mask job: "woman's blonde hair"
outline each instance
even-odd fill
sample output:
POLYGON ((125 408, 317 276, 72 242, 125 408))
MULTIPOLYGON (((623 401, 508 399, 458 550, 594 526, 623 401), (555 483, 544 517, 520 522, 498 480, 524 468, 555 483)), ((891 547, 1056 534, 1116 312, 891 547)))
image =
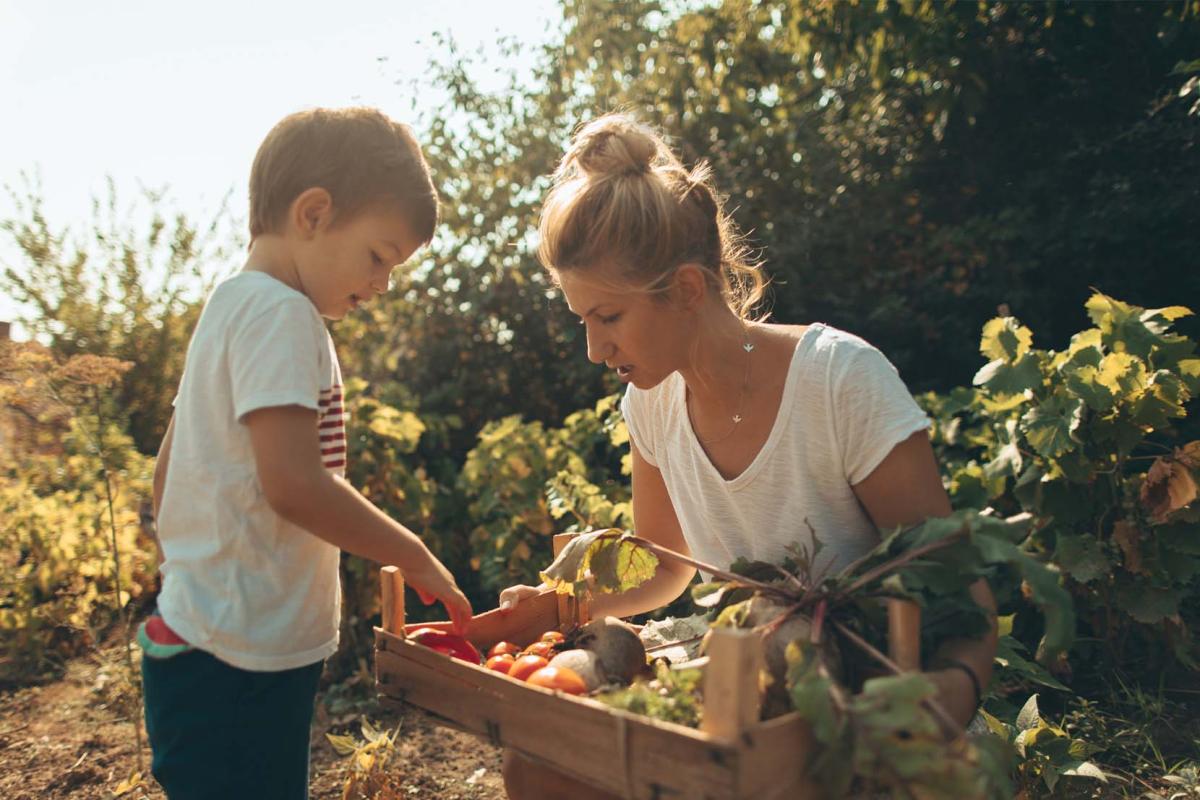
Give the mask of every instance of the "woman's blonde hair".
POLYGON ((747 320, 763 297, 766 282, 744 239, 723 207, 723 200, 711 185, 711 169, 703 161, 689 172, 657 133, 628 114, 614 113, 595 119, 577 131, 556 172, 541 213, 539 259, 552 273, 612 264, 637 286, 658 296, 669 288, 676 269, 687 262, 703 266, 710 285, 739 317, 747 320))

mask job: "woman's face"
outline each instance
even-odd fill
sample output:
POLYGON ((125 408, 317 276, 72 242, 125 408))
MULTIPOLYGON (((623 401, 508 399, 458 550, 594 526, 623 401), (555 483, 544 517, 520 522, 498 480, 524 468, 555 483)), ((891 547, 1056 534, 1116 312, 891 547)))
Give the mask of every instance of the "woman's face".
POLYGON ((559 272, 559 283, 570 310, 579 317, 586 330, 588 357, 594 363, 603 363, 615 371, 622 382, 632 383, 640 389, 652 388, 682 366, 693 317, 673 303, 661 301, 608 271, 598 274, 597 270, 578 269, 559 272))

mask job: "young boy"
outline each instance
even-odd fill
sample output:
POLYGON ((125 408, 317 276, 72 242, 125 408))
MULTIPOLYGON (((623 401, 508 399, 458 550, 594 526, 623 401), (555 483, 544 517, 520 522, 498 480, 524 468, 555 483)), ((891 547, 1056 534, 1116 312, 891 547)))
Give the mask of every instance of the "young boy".
POLYGON ((385 516, 343 479, 346 449, 340 367, 323 319, 338 319, 388 286, 390 271, 431 239, 437 220, 437 196, 425 160, 409 128, 371 108, 297 112, 278 123, 259 148, 250 176, 250 251, 243 271, 216 287, 201 315, 188 350, 185 370, 153 479, 164 579, 157 612, 142 628, 144 693, 153 774, 172 798, 307 798, 309 731, 322 662, 337 648, 340 597, 339 550, 398 566, 425 602, 442 601, 460 631, 471 617, 470 605, 447 570, 412 532, 385 516))

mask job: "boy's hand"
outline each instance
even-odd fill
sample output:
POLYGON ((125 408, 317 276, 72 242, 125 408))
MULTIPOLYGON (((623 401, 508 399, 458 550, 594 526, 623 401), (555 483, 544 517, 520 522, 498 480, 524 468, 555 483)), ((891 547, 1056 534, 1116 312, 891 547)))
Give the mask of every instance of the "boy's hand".
POLYGON ((405 573, 405 579, 414 589, 422 601, 427 605, 439 600, 443 604, 449 613, 453 629, 456 634, 463 635, 467 632, 473 613, 469 601, 457 586, 453 577, 441 562, 431 556, 427 566, 418 570, 410 570, 405 573))

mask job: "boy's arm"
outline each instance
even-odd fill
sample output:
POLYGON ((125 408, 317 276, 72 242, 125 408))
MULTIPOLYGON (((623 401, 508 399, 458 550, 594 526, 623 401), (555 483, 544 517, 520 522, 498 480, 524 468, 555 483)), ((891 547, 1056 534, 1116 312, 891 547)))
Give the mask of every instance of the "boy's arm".
MULTIPOLYGON (((946 516, 952 511, 927 434, 922 430, 897 445, 866 479, 852 488, 878 528, 887 531, 902 525, 911 525, 928 518, 946 516)), ((991 628, 979 639, 958 639, 946 642, 934 657, 933 670, 926 674, 937 684, 941 698, 948 711, 964 725, 970 721, 976 710, 975 684, 962 669, 938 666, 955 662, 972 671, 981 693, 986 690, 991 677, 998 639, 995 599, 986 581, 981 579, 970 587, 970 595, 990 616, 991 628)))
POLYGON ((157 535, 157 523, 169 462, 170 452, 173 436, 174 415, 172 415, 160 446, 155 465, 152 483, 152 506, 155 523, 150 529, 151 534, 154 538, 158 554, 158 563, 161 567, 163 560, 162 547, 157 535))
POLYGON ((472 613, 469 603, 446 568, 434 557, 416 535, 381 512, 348 483, 333 476, 322 466, 315 411, 297 406, 263 408, 246 414, 245 423, 248 427, 259 479, 267 502, 281 516, 322 539, 346 551, 385 564, 395 564, 426 603, 439 600, 446 606, 456 629, 464 631, 472 613))

